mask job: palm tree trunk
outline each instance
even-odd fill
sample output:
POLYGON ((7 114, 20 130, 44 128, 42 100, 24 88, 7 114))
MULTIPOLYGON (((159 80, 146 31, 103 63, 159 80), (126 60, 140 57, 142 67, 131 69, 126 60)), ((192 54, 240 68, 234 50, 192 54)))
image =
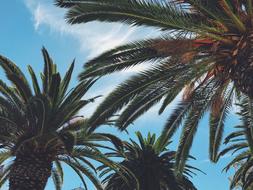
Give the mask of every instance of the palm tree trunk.
POLYGON ((10 172, 9 185, 9 190, 44 190, 45 187, 49 177, 50 177, 52 168, 52 159, 50 159, 48 155, 44 154, 35 153, 32 153, 28 154, 20 154, 16 155, 16 159, 15 159, 10 172))

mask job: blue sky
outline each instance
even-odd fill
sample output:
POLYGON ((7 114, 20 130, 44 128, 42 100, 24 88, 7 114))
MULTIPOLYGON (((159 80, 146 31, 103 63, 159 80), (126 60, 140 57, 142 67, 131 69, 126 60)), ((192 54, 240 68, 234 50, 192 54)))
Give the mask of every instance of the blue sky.
MULTIPOLYGON (((85 61, 93 57, 106 50, 129 41, 155 36, 160 34, 157 30, 150 28, 133 28, 120 24, 104 24, 96 22, 72 26, 65 23, 64 16, 64 10, 54 7, 52 0, 4 0, 1 5, 0 17, 1 21, 0 40, 0 54, 4 55, 12 60, 19 65, 25 73, 29 63, 35 69, 37 73, 42 69, 42 57, 40 51, 43 45, 48 49, 51 55, 57 64, 60 71, 64 72, 75 57, 76 59, 76 64, 73 81, 70 85, 75 85, 77 81, 77 75, 85 61)), ((208 161, 208 118, 204 117, 201 123, 191 152, 197 159, 192 164, 207 173, 207 175, 199 174, 191 180, 201 190, 224 190, 229 189, 229 182, 228 178, 231 174, 221 173, 222 168, 229 162, 230 156, 223 157, 219 163, 215 165, 208 161)), ((134 131, 140 130, 144 134, 151 132, 159 134, 167 117, 175 105, 175 101, 162 116, 158 116, 157 111, 158 106, 156 106, 136 121, 134 125, 129 127, 130 136, 133 137, 134 131)), ((121 81, 142 68, 141 66, 122 73, 115 74, 98 82, 88 94, 86 98, 102 94, 106 95, 121 81)), ((73 174, 69 168, 66 168, 65 179, 63 190, 69 190, 80 185, 78 178, 73 174)), ((231 114, 226 124, 226 132, 231 131, 231 128, 238 122, 235 115, 231 114)), ((87 108, 81 111, 86 116, 90 115, 95 108, 102 100, 101 99, 87 108)), ((177 134, 170 149, 177 149, 177 134)), ((111 128, 102 128, 103 131, 116 133, 117 131, 111 128)), ((54 190, 50 180, 47 186, 47 190, 54 190)), ((123 140, 128 138, 126 134, 117 133, 123 140)), ((89 183, 90 190, 95 188, 89 183)), ((2 71, 0 71, 1 78, 4 78, 2 71)))

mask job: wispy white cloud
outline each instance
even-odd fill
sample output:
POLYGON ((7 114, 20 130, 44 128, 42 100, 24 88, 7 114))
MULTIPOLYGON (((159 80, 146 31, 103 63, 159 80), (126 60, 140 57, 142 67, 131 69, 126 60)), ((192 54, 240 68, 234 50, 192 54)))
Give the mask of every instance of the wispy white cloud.
POLYGON ((36 31, 40 31, 44 27, 48 27, 51 32, 55 32, 64 35, 68 35, 72 37, 77 40, 80 46, 80 51, 85 52, 89 51, 88 58, 95 56, 104 51, 110 49, 126 42, 156 34, 153 29, 138 29, 135 27, 130 27, 123 24, 114 23, 110 24, 106 23, 100 23, 94 22, 85 24, 71 25, 67 24, 64 18, 65 10, 57 7, 53 5, 52 1, 44 0, 24 0, 25 4, 30 11, 32 15, 34 23, 34 27, 36 31))

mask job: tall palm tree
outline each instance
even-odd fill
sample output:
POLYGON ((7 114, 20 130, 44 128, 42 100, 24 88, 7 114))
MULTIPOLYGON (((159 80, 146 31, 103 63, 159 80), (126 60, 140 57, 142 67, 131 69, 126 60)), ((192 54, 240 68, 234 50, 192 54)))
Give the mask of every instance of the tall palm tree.
POLYGON ((147 138, 143 137, 140 132, 137 132, 138 142, 136 142, 131 139, 130 138, 130 142, 123 142, 123 146, 116 147, 115 151, 106 155, 123 159, 120 164, 134 175, 137 180, 134 180, 133 176, 126 175, 126 177, 124 178, 116 172, 112 172, 112 170, 106 166, 103 165, 98 168, 102 171, 101 176, 105 176, 103 181, 105 185, 105 190, 138 190, 136 189, 145 190, 197 190, 192 183, 188 178, 188 177, 195 173, 190 170, 199 170, 189 165, 188 164, 185 168, 183 177, 177 178, 174 172, 175 156, 175 151, 169 151, 166 147, 168 146, 160 147, 159 144, 159 137, 157 140, 155 135, 149 134, 147 138))
POLYGON ((219 158, 229 153, 235 154, 233 160, 223 169, 227 171, 233 167, 236 166, 237 169, 231 181, 230 189, 234 189, 238 186, 241 186, 245 190, 251 190, 253 187, 253 126, 252 122, 253 116, 253 104, 248 101, 248 97, 243 96, 239 105, 240 110, 238 113, 241 121, 240 125, 236 126, 236 130, 226 137, 225 144, 230 144, 224 150, 219 153, 219 158))
POLYGON ((184 123, 177 154, 177 164, 179 171, 182 171, 200 120, 206 111, 210 110, 210 132, 209 153, 211 161, 217 161, 217 155, 222 140, 224 128, 224 122, 234 97, 240 93, 244 93, 252 99, 253 95, 253 66, 253 54, 252 47, 253 37, 252 28, 253 4, 252 0, 174 0, 168 1, 149 0, 56 0, 56 5, 68 8, 66 16, 67 20, 70 24, 84 23, 96 20, 106 22, 119 22, 131 25, 155 27, 163 31, 163 35, 157 38, 138 41, 114 48, 87 62, 84 66, 85 70, 80 74, 80 81, 92 77, 103 76, 115 72, 127 69, 140 64, 149 64, 148 68, 120 84, 101 104, 90 119, 90 124, 94 129, 121 109, 121 113, 115 124, 123 130, 145 112, 162 100, 162 104, 159 113, 161 114, 180 92, 184 89, 183 99, 169 118, 164 128, 163 134, 165 141, 171 137, 184 120, 184 123))
POLYGON ((0 81, 0 165, 4 166, 0 178, 0 184, 1 186, 9 179, 9 190, 43 190, 50 176, 52 176, 57 190, 62 188, 64 170, 63 172, 62 163, 69 165, 81 179, 85 187, 84 175, 88 177, 98 189, 102 189, 101 185, 95 175, 95 167, 90 162, 90 158, 106 164, 113 165, 106 157, 101 154, 98 148, 106 146, 100 145, 97 141, 113 139, 110 135, 92 132, 90 134, 86 119, 77 115, 79 110, 94 100, 94 98, 86 100, 82 98, 95 81, 91 79, 84 82, 69 90, 69 85, 74 67, 74 61, 62 79, 61 76, 45 48, 42 51, 44 59, 44 70, 41 74, 41 86, 31 66, 28 67, 33 87, 29 86, 29 81, 18 67, 10 60, 0 55, 0 64, 3 69, 8 80, 8 84, 1 80, 0 81))

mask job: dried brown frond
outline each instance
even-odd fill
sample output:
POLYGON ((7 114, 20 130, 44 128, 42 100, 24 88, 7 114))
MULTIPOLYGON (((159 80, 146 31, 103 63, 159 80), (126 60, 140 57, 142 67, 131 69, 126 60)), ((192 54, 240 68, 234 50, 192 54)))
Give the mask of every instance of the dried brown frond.
POLYGON ((216 97, 211 106, 211 114, 214 116, 218 116, 223 106, 224 102, 224 101, 221 94, 220 95, 216 97))
POLYGON ((152 47, 154 49, 159 53, 167 55, 179 55, 189 51, 193 49, 193 40, 166 40, 168 41, 162 40, 164 41, 160 41, 153 44, 152 47))
POLYGON ((197 53, 194 51, 189 51, 191 52, 184 53, 181 57, 181 62, 183 63, 187 63, 191 61, 196 55, 197 53))
POLYGON ((194 91, 195 87, 195 83, 193 82, 191 83, 185 87, 183 95, 183 100, 186 101, 190 99, 194 91))
POLYGON ((222 9, 229 15, 231 14, 231 10, 226 1, 227 0, 219 0, 219 4, 222 9))

